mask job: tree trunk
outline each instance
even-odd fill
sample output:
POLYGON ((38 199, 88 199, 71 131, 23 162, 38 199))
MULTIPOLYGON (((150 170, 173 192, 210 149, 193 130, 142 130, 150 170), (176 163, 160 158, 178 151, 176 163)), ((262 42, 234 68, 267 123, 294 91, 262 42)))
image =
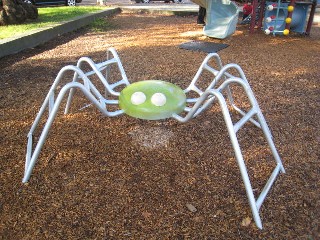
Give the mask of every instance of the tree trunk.
MULTIPOLYGON (((0 26, 3 25, 15 24, 19 24, 24 22, 28 19, 36 19, 38 16, 38 9, 34 6, 31 4, 26 3, 21 0, 2 0, 2 7, 0 4, 0 26)), ((1 5, 1 0, 0 1, 1 5)))

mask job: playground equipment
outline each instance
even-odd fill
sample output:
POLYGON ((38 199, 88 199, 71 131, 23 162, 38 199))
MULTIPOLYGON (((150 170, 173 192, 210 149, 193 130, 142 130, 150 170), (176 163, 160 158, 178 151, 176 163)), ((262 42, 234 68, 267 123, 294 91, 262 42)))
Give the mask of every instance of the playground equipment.
POLYGON ((191 0, 195 3, 205 8, 206 8, 206 24, 204 28, 204 34, 207 36, 220 39, 223 39, 231 35, 235 32, 238 20, 239 10, 236 4, 228 0, 191 0))
POLYGON ((304 2, 296 3, 294 7, 288 3, 281 3, 279 0, 277 4, 272 2, 266 2, 267 7, 265 13, 264 30, 267 35, 271 33, 275 35, 275 34, 279 34, 288 35, 290 31, 300 33, 304 33, 305 26, 306 24, 307 14, 309 7, 308 3, 302 3, 304 2))
POLYGON ((253 12, 251 17, 250 28, 250 33, 253 33, 256 26, 257 26, 257 29, 261 29, 263 24, 263 29, 267 35, 271 34, 276 35, 287 35, 291 32, 302 33, 309 35, 310 33, 313 20, 317 3, 317 0, 313 0, 310 2, 297 2, 294 0, 289 1, 291 2, 282 2, 282 0, 278 0, 277 2, 267 2, 263 0, 260 2, 257 0, 253 0, 253 12), (308 22, 307 17, 310 4, 311 8, 309 15, 308 22))
POLYGON ((88 57, 80 58, 76 66, 71 65, 63 67, 58 74, 45 99, 28 134, 27 150, 23 182, 26 183, 30 177, 44 143, 64 97, 69 93, 65 109, 65 115, 69 112, 70 105, 73 98, 75 89, 80 90, 90 102, 100 110, 105 116, 114 117, 124 113, 137 118, 154 120, 168 118, 173 118, 182 123, 189 121, 210 107, 214 102, 218 102, 221 108, 239 167, 244 184, 254 220, 258 228, 262 229, 262 223, 259 214, 259 210, 279 173, 285 171, 281 160, 273 141, 271 133, 243 71, 237 64, 230 64, 223 66, 219 54, 211 53, 206 57, 188 87, 184 90, 173 84, 157 80, 142 81, 130 84, 115 48, 109 48, 107 52, 107 60, 100 63, 95 63, 88 57), (247 121, 261 129, 268 145, 275 160, 275 167, 265 186, 256 200, 253 191, 244 160, 237 137, 237 133, 247 121), (232 86, 237 85, 243 90, 246 102, 250 105, 250 110, 244 111, 235 105, 232 86), (241 118, 237 123, 233 123, 226 100, 230 103, 234 110, 240 114, 241 118), (35 144, 33 142, 35 131, 42 120, 46 120, 41 133, 35 144), (61 82, 70 71, 74 74, 72 80, 63 86, 61 82), (210 84, 205 88, 199 86, 199 80, 203 81, 208 78, 210 84), (121 78, 110 73, 110 68, 115 66, 121 78), (81 69, 89 69, 88 72, 81 69), (43 119, 46 115, 48 119, 43 119), (118 91, 120 86, 122 90, 118 91))

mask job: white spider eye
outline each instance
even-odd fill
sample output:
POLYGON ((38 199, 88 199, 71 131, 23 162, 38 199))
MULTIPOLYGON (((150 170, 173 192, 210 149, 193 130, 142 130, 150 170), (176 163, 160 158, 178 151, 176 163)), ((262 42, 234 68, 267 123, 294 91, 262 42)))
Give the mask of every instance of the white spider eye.
POLYGON ((166 104, 166 96, 162 93, 156 93, 152 95, 151 100, 152 104, 154 104, 156 106, 162 106, 166 104))
POLYGON ((145 102, 146 100, 146 95, 142 92, 134 92, 131 96, 131 103, 135 105, 139 105, 145 102))

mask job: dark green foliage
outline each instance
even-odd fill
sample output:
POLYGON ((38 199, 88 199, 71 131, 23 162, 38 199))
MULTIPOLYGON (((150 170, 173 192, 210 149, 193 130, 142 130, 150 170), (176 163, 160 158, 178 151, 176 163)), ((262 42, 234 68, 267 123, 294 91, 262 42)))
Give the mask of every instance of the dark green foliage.
POLYGON ((36 19, 38 16, 38 9, 34 6, 30 4, 26 3, 21 0, 0 0, 0 25, 19 24, 24 22, 28 19, 36 19))

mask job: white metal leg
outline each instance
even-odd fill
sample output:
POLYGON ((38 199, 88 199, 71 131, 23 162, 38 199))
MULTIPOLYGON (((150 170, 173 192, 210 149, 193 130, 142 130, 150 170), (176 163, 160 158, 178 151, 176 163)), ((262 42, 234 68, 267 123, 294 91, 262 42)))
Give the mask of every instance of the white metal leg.
MULTIPOLYGON (((227 79, 216 89, 209 89, 203 93, 193 107, 184 118, 178 115, 172 116, 180 122, 186 122, 195 116, 199 114, 206 108, 201 107, 205 101, 218 101, 220 105, 228 131, 235 155, 246 191, 247 196, 254 220, 258 228, 262 229, 262 222, 259 214, 259 210, 280 171, 284 173, 285 171, 278 153, 272 139, 269 129, 260 109, 251 89, 246 79, 232 77, 227 79), (255 115, 259 122, 254 121, 253 123, 262 130, 269 146, 275 159, 276 165, 272 173, 265 186, 256 201, 252 188, 250 180, 240 147, 238 141, 236 133, 241 129, 245 123, 252 120, 255 115), (235 125, 232 121, 226 101, 222 93, 224 91, 230 91, 230 84, 238 84, 243 88, 251 104, 251 109, 246 113, 241 111, 243 116, 235 125)), ((227 99, 231 99, 229 95, 227 99)))
POLYGON ((111 112, 106 107, 107 104, 117 104, 118 101, 106 99, 92 83, 88 77, 96 74, 104 86, 106 91, 114 95, 119 95, 119 92, 116 92, 112 89, 122 84, 126 86, 130 84, 127 78, 122 65, 115 49, 111 48, 107 50, 109 58, 111 54, 114 57, 96 65, 91 59, 84 57, 79 59, 77 66, 67 66, 62 68, 58 74, 45 99, 28 134, 27 151, 25 165, 25 170, 23 180, 24 183, 28 181, 48 134, 64 96, 69 92, 69 94, 65 110, 65 114, 68 112, 73 95, 76 88, 81 90, 91 103, 97 107, 104 115, 112 117, 122 114, 123 110, 118 110, 111 112), (109 84, 101 72, 111 64, 117 64, 118 67, 121 74, 122 79, 113 84, 109 84), (38 141, 35 146, 33 151, 33 136, 34 132, 38 126, 42 117, 48 110, 48 117, 38 141), (72 70, 74 74, 73 80, 64 86, 57 95, 57 88, 63 78, 65 73, 72 70), (80 68, 84 62, 88 63, 91 67, 92 71, 84 73, 80 68))

